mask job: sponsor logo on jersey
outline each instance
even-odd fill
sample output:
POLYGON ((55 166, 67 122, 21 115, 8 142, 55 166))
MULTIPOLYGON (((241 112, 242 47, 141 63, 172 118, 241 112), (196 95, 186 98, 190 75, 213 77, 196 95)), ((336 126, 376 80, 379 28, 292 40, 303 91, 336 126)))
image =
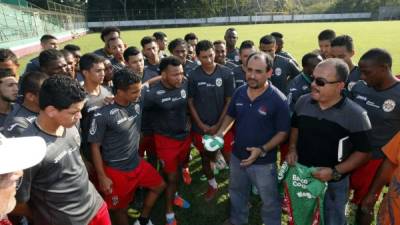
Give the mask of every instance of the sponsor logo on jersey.
POLYGON ((393 111, 396 106, 396 102, 395 101, 391 99, 386 99, 388 100, 385 100, 382 106, 382 107, 385 112, 389 112, 393 111))
POLYGON ((258 110, 259 113, 264 116, 267 115, 267 108, 265 106, 261 106, 258 110))
POLYGON ((118 108, 115 108, 110 111, 110 115, 112 115, 116 114, 119 110, 118 108))
POLYGON ((171 97, 166 97, 168 98, 163 98, 161 99, 161 103, 168 102, 166 101, 171 101, 171 97))
POLYGON ((158 95, 162 95, 166 93, 166 91, 164 90, 159 90, 155 93, 158 95))
POLYGON ((91 123, 91 125, 89 131, 90 135, 94 135, 95 134, 97 130, 97 126, 96 119, 93 119, 91 123))
POLYGON ((356 83, 357 82, 349 82, 348 86, 347 87, 348 91, 351 91, 354 86, 356 83))
POLYGON ((274 73, 276 76, 280 76, 282 73, 282 69, 279 67, 277 67, 274 72, 274 73))
POLYGON ((217 78, 216 81, 216 85, 217 87, 221 87, 222 85, 222 79, 221 78, 217 78))
POLYGON ((126 121, 127 121, 127 117, 124 117, 122 118, 117 121, 117 125, 118 125, 126 121))
POLYGON ((309 87, 308 85, 304 85, 303 84, 302 89, 304 91, 310 88, 309 87))

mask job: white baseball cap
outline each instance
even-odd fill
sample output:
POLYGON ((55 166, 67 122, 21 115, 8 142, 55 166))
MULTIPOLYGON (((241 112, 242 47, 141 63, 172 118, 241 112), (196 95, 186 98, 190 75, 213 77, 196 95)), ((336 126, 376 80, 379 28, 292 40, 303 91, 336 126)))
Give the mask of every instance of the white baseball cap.
POLYGON ((31 167, 39 163, 44 157, 46 153, 46 144, 43 138, 37 136, 29 137, 7 138, 0 134, 0 174, 4 174, 21 170, 31 167))

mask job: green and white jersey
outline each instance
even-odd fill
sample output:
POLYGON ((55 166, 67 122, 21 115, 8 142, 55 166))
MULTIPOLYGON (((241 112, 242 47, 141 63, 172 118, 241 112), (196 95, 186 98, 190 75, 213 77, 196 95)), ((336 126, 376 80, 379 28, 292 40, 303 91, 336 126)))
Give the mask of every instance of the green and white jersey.
POLYGON ((290 225, 323 225, 324 223, 323 207, 324 197, 327 187, 327 183, 319 180, 313 177, 312 174, 316 169, 313 167, 307 167, 297 163, 295 166, 289 166, 285 161, 279 170, 278 177, 280 184, 281 191, 284 196, 284 205, 288 208, 289 222, 290 225))

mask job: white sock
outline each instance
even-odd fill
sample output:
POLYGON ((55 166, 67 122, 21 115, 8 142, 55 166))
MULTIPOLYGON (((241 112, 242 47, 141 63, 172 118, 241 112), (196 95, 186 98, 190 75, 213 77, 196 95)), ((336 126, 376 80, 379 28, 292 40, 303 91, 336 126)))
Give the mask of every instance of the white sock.
POLYGON ((172 212, 173 213, 167 213, 166 216, 167 220, 173 220, 175 216, 176 215, 172 212))
POLYGON ((213 179, 208 180, 209 185, 213 187, 215 189, 217 189, 218 185, 215 179, 216 178, 211 178, 213 179))

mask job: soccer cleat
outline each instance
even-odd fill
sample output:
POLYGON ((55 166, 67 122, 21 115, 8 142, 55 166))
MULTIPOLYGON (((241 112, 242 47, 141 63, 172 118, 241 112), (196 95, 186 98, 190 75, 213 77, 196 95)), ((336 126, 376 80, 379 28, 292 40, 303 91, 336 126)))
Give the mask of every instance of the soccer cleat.
POLYGON ((218 188, 214 188, 210 185, 208 185, 208 189, 206 193, 204 195, 205 201, 209 202, 210 201, 214 199, 218 191, 218 188))
POLYGON ((189 169, 190 168, 186 168, 182 170, 182 177, 185 184, 187 185, 191 184, 192 180, 189 169))
POLYGON ((178 224, 175 218, 171 219, 167 219, 167 220, 166 223, 167 221, 166 225, 178 225, 178 224))
POLYGON ((175 205, 181 208, 186 208, 184 209, 190 208, 190 203, 182 198, 182 197, 178 195, 178 192, 177 194, 176 192, 175 197, 173 201, 174 205, 175 205))
POLYGON ((135 219, 139 218, 141 214, 139 210, 133 208, 129 208, 127 212, 128 216, 135 219))

